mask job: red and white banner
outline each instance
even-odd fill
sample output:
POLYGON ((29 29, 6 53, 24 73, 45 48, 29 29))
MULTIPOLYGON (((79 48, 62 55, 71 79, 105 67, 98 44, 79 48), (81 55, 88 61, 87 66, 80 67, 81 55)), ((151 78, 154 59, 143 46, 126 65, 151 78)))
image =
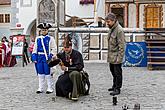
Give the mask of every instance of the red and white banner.
POLYGON ((25 36, 26 35, 14 35, 12 41, 12 53, 11 53, 13 56, 18 55, 23 55, 24 42, 25 36))

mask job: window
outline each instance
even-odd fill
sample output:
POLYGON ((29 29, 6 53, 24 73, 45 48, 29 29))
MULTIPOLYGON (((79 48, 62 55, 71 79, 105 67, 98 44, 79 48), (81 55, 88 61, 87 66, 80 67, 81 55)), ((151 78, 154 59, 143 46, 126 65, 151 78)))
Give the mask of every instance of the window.
POLYGON ((80 0, 80 4, 94 4, 94 0, 80 0))
POLYGON ((5 23, 10 23, 10 14, 5 14, 5 23))
POLYGON ((4 15, 2 14, 0 14, 0 23, 4 23, 4 15))
POLYGON ((0 23, 10 23, 10 14, 0 14, 0 23))
POLYGON ((32 7, 32 0, 21 0, 20 3, 21 7, 32 7))

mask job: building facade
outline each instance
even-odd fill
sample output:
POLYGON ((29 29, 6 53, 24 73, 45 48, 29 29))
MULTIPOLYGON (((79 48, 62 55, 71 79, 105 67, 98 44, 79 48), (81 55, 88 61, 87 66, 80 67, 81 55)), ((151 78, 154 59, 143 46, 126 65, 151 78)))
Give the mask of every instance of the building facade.
POLYGON ((10 26, 11 18, 10 20, 11 14, 11 4, 10 0, 0 0, 0 38, 4 36, 10 36, 10 26))
MULTIPOLYGON (((110 11, 116 14, 117 18, 121 25, 125 28, 161 28, 165 27, 165 0, 1 0, 0 5, 0 36, 4 35, 8 37, 15 34, 23 34, 36 37, 37 33, 36 24, 43 22, 48 22, 52 23, 54 27, 65 26, 66 22, 72 17, 75 16, 81 19, 87 18, 85 19, 91 18, 90 22, 94 22, 94 18, 97 17, 104 18, 110 11)), ((84 41, 83 47, 85 47, 83 51, 87 55, 89 60, 106 60, 106 55, 107 43, 105 34, 101 35, 91 34, 90 36, 86 35, 84 38, 82 33, 81 37, 84 41)), ((135 41, 141 41, 145 39, 142 37, 136 37, 135 41)), ((51 30, 51 34, 56 37, 55 28, 51 30)), ((105 21, 102 19, 103 23, 105 21)), ((72 26, 74 25, 69 25, 72 26)))
MULTIPOLYGON (((40 17, 43 13, 45 17, 47 13, 41 12, 39 12, 41 7, 38 7, 45 2, 44 6, 47 3, 52 2, 54 7, 54 13, 53 15, 51 11, 47 12, 50 13, 50 16, 54 15, 54 22, 58 23, 56 17, 61 15, 61 12, 63 16, 59 18, 60 22, 63 22, 60 24, 64 24, 65 20, 60 20, 65 18, 65 14, 71 16, 76 16, 82 18, 90 18, 94 17, 95 11, 97 12, 97 16, 100 17, 104 18, 107 13, 110 12, 114 12, 117 16, 118 19, 123 27, 133 28, 156 27, 165 27, 165 16, 164 12, 165 8, 165 1, 163 0, 121 0, 115 1, 117 0, 67 0, 64 2, 64 0, 47 0, 49 1, 43 0, 1 0, 0 3, 0 13, 1 19, 0 23, 1 35, 1 37, 4 32, 8 37, 9 33, 9 29, 7 28, 10 28, 11 32, 10 34, 15 31, 18 27, 21 33, 26 34, 34 36, 36 35, 36 31, 35 30, 38 17, 40 17), (58 8, 62 8, 64 9, 65 8, 65 11, 59 11, 59 15, 58 12, 58 8), (64 3, 61 2, 60 5, 58 1, 63 1, 64 3), (56 5, 59 4, 59 5, 65 7, 58 7, 60 6, 56 5), (97 3, 95 4, 94 5, 94 1, 97 3), (3 17, 4 21, 1 20, 3 17)), ((46 19, 50 17, 47 15, 47 18, 43 18, 41 19, 46 19)), ((52 20, 49 19, 50 23, 52 20)))
POLYGON ((0 3, 0 18, 1 18, 2 14, 4 19, 3 22, 1 19, 0 20, 0 36, 4 36, 4 35, 8 37, 11 35, 22 34, 30 36, 34 36, 34 37, 39 34, 37 32, 36 29, 36 25, 39 23, 43 22, 47 22, 51 23, 56 27, 61 24, 62 25, 64 25, 64 16, 65 12, 64 11, 65 5, 64 0, 23 0, 1 0, 0 3), (7 22, 5 19, 7 19, 6 17, 9 17, 7 16, 8 14, 10 18, 9 19, 11 21, 7 22), (60 13, 62 14, 59 14, 60 13))
POLYGON ((117 15, 118 19, 122 25, 123 27, 136 28, 160 28, 165 27, 165 23, 164 25, 165 19, 164 20, 165 16, 164 14, 165 6, 165 1, 163 0, 117 0, 119 1, 113 0, 106 0, 105 3, 105 11, 106 15, 108 12, 113 12, 117 15))
POLYGON ((37 10, 36 5, 37 7, 37 1, 35 0, 11 0, 11 20, 12 18, 11 23, 11 33, 12 35, 19 34, 23 34, 33 36, 37 35, 36 34, 36 22, 37 14, 37 10))

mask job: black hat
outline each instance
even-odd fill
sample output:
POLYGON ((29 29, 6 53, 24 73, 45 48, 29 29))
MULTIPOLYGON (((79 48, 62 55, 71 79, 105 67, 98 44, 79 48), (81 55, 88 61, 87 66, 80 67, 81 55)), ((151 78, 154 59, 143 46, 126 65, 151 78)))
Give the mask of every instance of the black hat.
POLYGON ((37 28, 44 29, 48 29, 52 27, 53 26, 48 23, 40 23, 37 27, 37 28))
POLYGON ((63 46, 67 47, 72 46, 72 40, 71 42, 72 37, 71 39, 71 34, 68 34, 64 37, 63 46))
POLYGON ((116 20, 116 15, 113 13, 108 13, 108 14, 105 18, 105 20, 109 20, 114 21, 116 20))

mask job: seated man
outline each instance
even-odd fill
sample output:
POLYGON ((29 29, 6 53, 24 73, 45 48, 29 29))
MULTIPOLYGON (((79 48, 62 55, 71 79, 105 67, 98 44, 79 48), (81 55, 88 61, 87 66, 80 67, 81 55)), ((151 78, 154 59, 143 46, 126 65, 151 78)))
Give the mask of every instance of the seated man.
POLYGON ((63 52, 59 53, 57 56, 61 61, 60 65, 62 70, 64 71, 64 74, 60 75, 56 83, 56 96, 60 96, 70 98, 72 100, 77 101, 79 96, 85 93, 85 90, 82 83, 82 74, 79 72, 83 70, 84 66, 83 59, 81 53, 73 49, 72 48, 72 43, 70 39, 69 39, 67 35, 63 43, 63 52))

